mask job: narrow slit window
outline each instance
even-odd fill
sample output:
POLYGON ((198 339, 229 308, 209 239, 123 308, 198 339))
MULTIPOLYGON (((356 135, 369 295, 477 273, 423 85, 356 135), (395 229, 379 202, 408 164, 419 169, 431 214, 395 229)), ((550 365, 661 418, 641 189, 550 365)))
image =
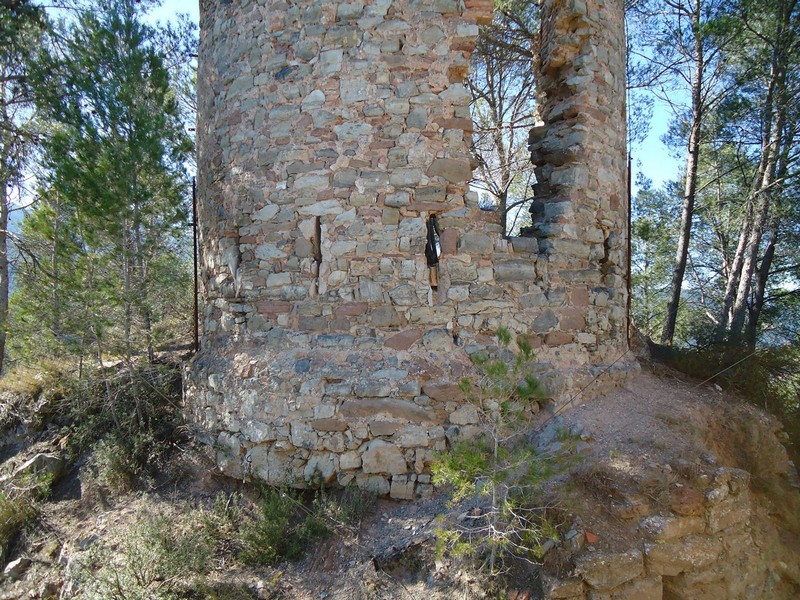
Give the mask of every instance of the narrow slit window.
POLYGON ((439 258, 441 254, 440 237, 440 231, 436 215, 431 215, 427 221, 427 233, 425 250, 425 254, 430 274, 430 284, 432 289, 438 289, 439 271, 438 273, 439 258))
POLYGON ((314 285, 318 293, 319 289, 319 279, 322 260, 322 255, 321 242, 322 232, 321 219, 318 215, 315 219, 314 233, 311 241, 312 245, 312 254, 315 265, 315 278, 314 285))

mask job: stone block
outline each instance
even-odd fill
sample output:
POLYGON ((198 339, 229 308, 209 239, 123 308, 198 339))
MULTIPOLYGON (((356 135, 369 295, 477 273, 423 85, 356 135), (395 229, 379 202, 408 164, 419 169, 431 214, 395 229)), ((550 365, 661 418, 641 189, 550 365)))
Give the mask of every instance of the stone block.
POLYGON ((513 237, 509 239, 514 253, 521 254, 532 254, 534 255, 538 253, 538 240, 533 237, 513 237))
POLYGON ((663 600, 663 585, 661 576, 655 577, 644 577, 624 584, 612 590, 604 592, 591 591, 588 596, 589 600, 663 600))
POLYGON ((749 494, 742 494, 738 496, 731 496, 718 503, 708 507, 707 516, 708 529, 711 534, 749 521, 751 515, 751 511, 749 494))
POLYGON ((373 379, 366 379, 368 380, 358 382, 355 384, 353 390, 355 395, 361 398, 383 398, 388 397, 391 393, 391 387, 387 382, 373 379))
POLYGON ((454 344, 452 334, 445 329, 431 329, 423 333, 422 340, 422 344, 425 349, 434 352, 448 352, 453 350, 454 344))
POLYGON ((412 329, 410 330, 404 331, 392 336, 384 341, 384 345, 395 350, 407 350, 422 338, 422 329, 412 329))
POLYGON ((494 240, 488 235, 480 233, 464 233, 459 241, 458 248, 460 252, 488 255, 494 250, 494 240))
POLYGON ((369 319, 373 326, 378 327, 396 327, 402 324, 402 320, 401 316, 396 309, 390 306, 381 306, 373 309, 370 313, 369 319))
POLYGON ((578 577, 574 577, 560 578, 545 572, 541 575, 542 583, 542 590, 544 597, 548 600, 568 600, 584 597, 585 585, 582 579, 578 577))
POLYGON ((356 485, 360 488, 373 493, 378 496, 384 496, 390 493, 390 482, 386 477, 377 475, 370 475, 363 473, 359 473, 356 477, 356 485))
POLYGON ((665 542, 672 541, 687 536, 701 534, 705 532, 705 520, 701 517, 680 517, 672 516, 655 515, 644 518, 640 523, 640 529, 652 536, 653 540, 665 542))
POLYGON ((473 283, 477 281, 478 277, 477 267, 472 264, 465 264, 459 261, 454 260, 450 260, 446 262, 447 271, 450 277, 451 283, 473 283))
POLYGON ((325 418, 323 419, 317 419, 312 422, 312 426, 316 431, 325 432, 344 432, 347 428, 347 423, 342 420, 334 418, 325 418))
POLYGON ((495 274, 495 279, 499 282, 528 281, 532 283, 536 281, 536 270, 535 263, 529 260, 516 260, 496 263, 494 268, 495 274))
POLYGON ((414 500, 415 482, 405 475, 393 475, 391 482, 390 497, 393 499, 414 500))
POLYGON ((677 542, 665 543, 645 544, 645 561, 649 574, 673 577, 684 571, 702 569, 716 561, 722 550, 721 542, 715 538, 700 536, 690 536, 677 542))
POLYGON ((641 550, 631 550, 623 553, 601 553, 585 554, 575 559, 577 571, 588 585, 595 589, 606 590, 617 587, 642 575, 644 571, 643 556, 641 550))
POLYGON ((362 463, 361 456, 357 451, 349 451, 341 454, 339 458, 339 466, 341 470, 348 470, 359 469, 362 463))
POLYGON ((399 448, 393 444, 377 439, 369 442, 366 450, 362 456, 362 469, 365 474, 376 473, 395 475, 396 474, 405 474, 408 469, 406 462, 399 448))
POLYGON ((424 187, 419 187, 414 190, 414 199, 415 203, 443 203, 446 199, 446 186, 422 186, 424 187))
POLYGON ((472 167, 469 160, 465 159, 451 159, 444 158, 440 159, 435 159, 430 166, 427 171, 429 177, 441 176, 451 183, 460 183, 468 181, 472 178, 472 167))
POLYGON ((340 415, 347 418, 372 418, 382 415, 408 422, 438 422, 442 419, 435 413, 427 411, 412 402, 395 398, 362 398, 346 400, 340 408, 340 415))
POLYGON ((472 425, 480 423, 480 413, 477 407, 472 404, 465 404, 460 407, 449 415, 449 422, 455 425, 472 425))
POLYGON ((432 399, 438 402, 456 402, 460 403, 466 400, 465 396, 458 385, 447 383, 443 384, 427 383, 422 386, 423 392, 432 399))
POLYGON ((395 435, 394 440, 401 448, 423 448, 429 446, 429 440, 426 428, 417 425, 407 425, 395 435))

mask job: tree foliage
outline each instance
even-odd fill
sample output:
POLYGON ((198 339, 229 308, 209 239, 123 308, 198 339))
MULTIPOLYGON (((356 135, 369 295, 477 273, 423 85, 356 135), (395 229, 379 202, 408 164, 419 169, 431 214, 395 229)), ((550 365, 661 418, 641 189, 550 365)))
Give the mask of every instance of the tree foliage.
POLYGON ((192 148, 181 119, 178 96, 166 62, 165 37, 142 20, 147 5, 131 0, 101 0, 58 28, 58 43, 40 54, 38 68, 31 78, 48 132, 42 144, 44 175, 41 179, 39 201, 23 222, 23 236, 37 258, 20 266, 14 305, 16 348, 23 354, 37 347, 48 352, 57 350, 97 356, 120 356, 129 362, 134 355, 146 352, 151 359, 164 329, 178 319, 189 325, 185 310, 190 277, 183 229, 188 221, 185 200, 188 183, 185 165, 192 148), (45 328, 44 344, 33 339, 37 328, 45 328))
MULTIPOLYGON (((700 125, 696 130, 696 144, 683 145, 688 167, 679 176, 685 191, 680 235, 663 250, 677 249, 670 296, 663 317, 666 322, 671 310, 677 327, 675 341, 681 345, 725 342, 755 344, 797 343, 796 311, 791 310, 797 293, 798 185, 797 154, 798 113, 800 94, 800 8, 796 0, 693 0, 700 19, 666 18, 690 4, 681 0, 657 0, 637 3, 642 26, 670 23, 670 38, 638 50, 639 60, 649 62, 650 88, 676 110, 669 138, 679 146, 691 138, 697 112, 688 113, 680 108, 699 107, 700 125), (690 41, 702 35, 705 66, 699 104, 691 99, 692 72, 686 71, 682 50, 692 48, 690 41), (688 86, 683 94, 674 86, 677 81, 688 86), (682 268, 678 270, 680 256, 686 256, 682 268), (688 191, 692 191, 692 203, 687 205, 688 191)), ((653 231, 643 219, 647 209, 635 208, 634 247, 646 245, 653 231)), ((634 295, 636 317, 655 316, 649 306, 652 295, 643 300, 634 295)), ((650 283, 657 288, 667 286, 666 279, 650 270, 650 283)), ((677 221, 677 204, 669 202, 673 222, 677 221)), ((643 278, 641 268, 634 268, 634 280, 643 278)), ((647 203, 649 191, 638 198, 647 203)), ((663 226, 672 232, 669 218, 663 226)), ((697 52, 692 59, 697 68, 697 52)))

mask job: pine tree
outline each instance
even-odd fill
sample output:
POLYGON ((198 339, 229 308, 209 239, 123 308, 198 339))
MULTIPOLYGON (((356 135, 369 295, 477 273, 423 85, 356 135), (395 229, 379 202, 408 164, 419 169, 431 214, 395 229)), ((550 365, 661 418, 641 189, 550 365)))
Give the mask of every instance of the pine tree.
POLYGON ((159 330, 183 292, 188 292, 189 273, 181 228, 187 221, 184 198, 188 183, 184 165, 192 148, 181 122, 177 98, 164 62, 163 37, 141 19, 148 4, 129 0, 101 0, 61 31, 63 51, 42 59, 42 68, 35 82, 45 112, 52 126, 44 145, 45 176, 41 206, 25 220, 27 236, 47 241, 52 260, 49 275, 54 300, 49 320, 56 339, 79 338, 83 349, 91 345, 98 356, 117 355, 130 362, 135 354, 146 353, 152 360, 159 330), (83 315, 80 330, 64 331, 63 307, 74 303, 81 308, 71 310, 83 315), (71 286, 65 286, 67 267, 71 286))

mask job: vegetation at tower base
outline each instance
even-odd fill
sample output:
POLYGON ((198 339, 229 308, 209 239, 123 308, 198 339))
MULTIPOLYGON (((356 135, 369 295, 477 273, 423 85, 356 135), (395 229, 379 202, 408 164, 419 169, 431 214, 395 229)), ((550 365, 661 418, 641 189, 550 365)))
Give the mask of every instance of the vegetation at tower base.
POLYGON ((459 384, 477 415, 483 432, 476 439, 459 441, 433 464, 434 484, 450 489, 452 503, 456 505, 472 496, 474 504, 461 522, 449 522, 443 517, 437 531, 438 552, 481 559, 491 576, 503 571, 504 560, 511 556, 532 562, 541 559, 545 542, 558 534, 548 521, 543 503, 542 486, 558 472, 567 469, 575 459, 568 432, 564 432, 562 448, 554 452, 538 452, 529 441, 532 403, 543 396, 540 384, 530 373, 534 355, 529 340, 520 336, 515 339, 516 353, 510 350, 511 334, 502 328, 495 333, 500 347, 494 356, 473 355, 480 373, 477 380, 463 379, 459 384))

